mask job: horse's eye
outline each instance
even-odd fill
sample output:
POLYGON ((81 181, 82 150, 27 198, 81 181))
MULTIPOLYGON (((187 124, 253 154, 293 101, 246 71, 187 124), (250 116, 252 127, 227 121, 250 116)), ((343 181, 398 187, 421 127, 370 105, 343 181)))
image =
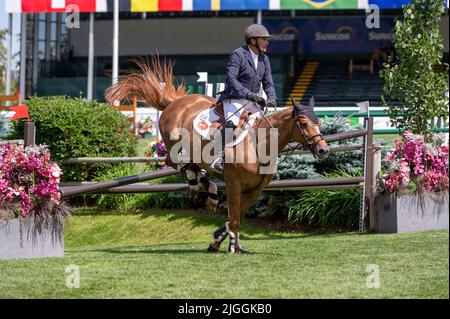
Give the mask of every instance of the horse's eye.
POLYGON ((304 129, 306 129, 308 126, 308 124, 306 123, 301 123, 301 127, 304 129))

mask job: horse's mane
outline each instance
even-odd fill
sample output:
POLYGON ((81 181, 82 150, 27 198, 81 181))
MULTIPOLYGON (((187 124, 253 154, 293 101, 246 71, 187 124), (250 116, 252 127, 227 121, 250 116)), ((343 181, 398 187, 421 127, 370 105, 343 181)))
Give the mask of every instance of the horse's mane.
MULTIPOLYGON (((278 120, 280 119, 278 118, 285 116, 287 112, 288 114, 292 113, 292 107, 288 107, 284 109, 277 111, 267 116, 267 119, 272 123, 278 120)), ((269 127, 269 124, 264 119, 260 119, 260 123, 258 126, 263 128, 265 127, 269 127)))
POLYGON ((138 66, 138 72, 129 74, 119 77, 118 82, 107 89, 105 96, 108 103, 112 105, 117 101, 131 100, 135 96, 139 102, 143 102, 160 110, 163 110, 175 100, 184 96, 187 94, 185 86, 182 84, 175 86, 173 82, 173 68, 174 62, 165 60, 161 63, 158 55, 150 59, 135 59, 133 62, 138 66))

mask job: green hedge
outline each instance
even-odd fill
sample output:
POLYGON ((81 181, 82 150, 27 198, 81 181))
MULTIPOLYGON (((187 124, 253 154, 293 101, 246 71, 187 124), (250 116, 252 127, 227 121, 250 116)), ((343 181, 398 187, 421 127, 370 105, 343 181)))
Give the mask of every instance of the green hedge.
MULTIPOLYGON (((137 140, 130 132, 130 124, 122 113, 113 109, 109 105, 100 103, 96 101, 90 101, 80 98, 70 98, 63 96, 56 96, 52 97, 32 97, 26 101, 29 109, 30 120, 36 123, 36 143, 48 145, 52 153, 53 160, 60 162, 65 159, 76 157, 110 157, 135 156, 137 151, 137 140)), ((85 164, 81 165, 61 165, 64 174, 62 179, 68 181, 91 180, 96 176, 105 172, 112 165, 96 164, 85 164)), ((24 119, 12 123, 9 138, 23 138, 24 119)))

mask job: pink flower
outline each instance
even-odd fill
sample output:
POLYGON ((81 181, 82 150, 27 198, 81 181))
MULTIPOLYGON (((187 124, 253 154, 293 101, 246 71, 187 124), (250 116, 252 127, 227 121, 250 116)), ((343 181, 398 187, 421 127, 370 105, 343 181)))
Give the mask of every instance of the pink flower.
POLYGON ((411 182, 415 183, 418 189, 424 189, 432 191, 448 190, 448 144, 444 144, 439 147, 425 142, 421 136, 413 134, 407 131, 403 135, 403 140, 395 140, 396 148, 390 151, 385 158, 385 162, 390 168, 388 172, 384 175, 384 187, 389 191, 395 191, 404 188, 411 182))
POLYGON ((62 172, 58 165, 50 161, 51 155, 48 149, 43 146, 35 146, 23 148, 22 146, 7 144, 0 148, 0 200, 4 206, 12 209, 18 208, 21 216, 26 217, 33 213, 33 207, 47 207, 46 202, 50 201, 58 205, 61 199, 61 195, 59 191, 59 185, 62 172))

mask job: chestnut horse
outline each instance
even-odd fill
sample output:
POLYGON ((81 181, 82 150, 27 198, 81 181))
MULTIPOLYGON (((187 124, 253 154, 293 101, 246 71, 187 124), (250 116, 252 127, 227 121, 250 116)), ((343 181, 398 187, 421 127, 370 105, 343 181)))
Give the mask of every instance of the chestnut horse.
MULTIPOLYGON (((202 140, 200 144, 201 149, 197 149, 191 144, 187 153, 191 163, 186 165, 182 168, 193 190, 198 190, 197 180, 209 193, 207 204, 211 210, 215 210, 218 202, 217 191, 215 184, 208 180, 205 173, 225 181, 227 192, 228 222, 213 233, 213 242, 208 246, 208 251, 213 252, 218 251, 222 242, 230 234, 230 243, 227 251, 234 253, 246 253, 239 241, 239 227, 247 210, 254 204, 266 185, 272 180, 275 173, 274 169, 262 173, 262 168, 275 158, 275 162, 282 149, 292 140, 308 147, 314 155, 320 158, 326 158, 328 151, 328 147, 320 132, 319 122, 313 111, 313 105, 304 106, 298 104, 292 99, 292 107, 286 108, 273 114, 266 119, 256 123, 257 129, 263 129, 263 138, 256 136, 256 130, 251 130, 243 141, 237 146, 225 148, 226 160, 229 155, 232 161, 225 160, 223 173, 219 174, 211 168, 209 163, 203 161, 192 163, 193 154, 200 153, 208 146, 209 141, 202 140), (268 151, 271 145, 277 145, 276 151, 263 163, 257 151, 259 144, 264 144, 262 148, 268 151), (237 160, 238 155, 236 150, 240 144, 244 151, 244 160, 237 160), (271 138, 276 131, 275 140, 271 138)), ((138 72, 122 76, 115 85, 108 88, 106 92, 106 99, 111 105, 117 101, 127 100, 134 96, 139 100, 163 112, 158 123, 162 139, 166 146, 169 155, 173 148, 180 145, 180 135, 172 133, 181 128, 188 132, 191 142, 195 137, 193 123, 194 119, 201 111, 214 105, 215 99, 207 96, 196 94, 188 95, 184 85, 174 85, 172 72, 173 64, 153 59, 151 64, 144 62, 136 62, 140 69, 138 72)), ((168 155, 167 164, 176 169, 180 170, 179 159, 168 155)), ((177 149, 175 154, 180 153, 177 149)))

